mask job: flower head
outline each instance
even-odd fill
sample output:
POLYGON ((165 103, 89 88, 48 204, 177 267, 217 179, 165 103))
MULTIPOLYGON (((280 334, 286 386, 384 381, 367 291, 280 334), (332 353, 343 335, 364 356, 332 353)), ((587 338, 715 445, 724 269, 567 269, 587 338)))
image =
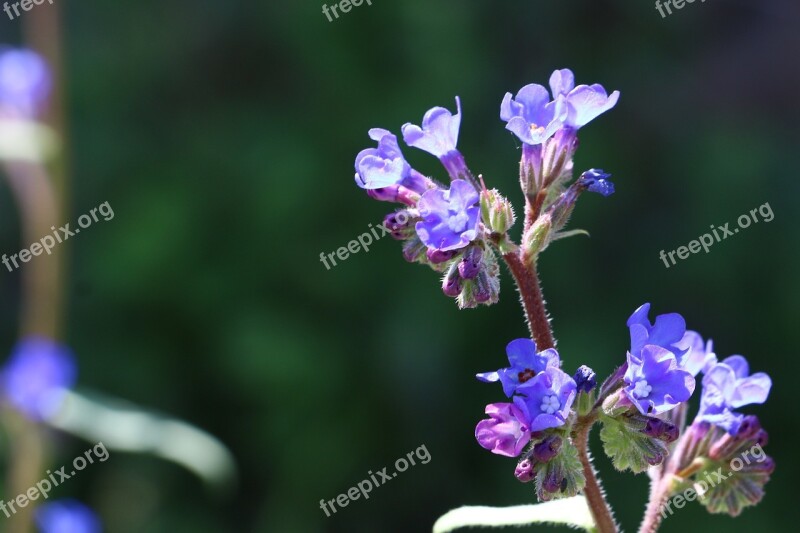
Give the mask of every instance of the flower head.
POLYGON ((0 118, 29 119, 34 118, 42 112, 50 93, 52 82, 50 71, 44 59, 36 53, 30 50, 5 48, 0 50, 0 118))
POLYGON ((416 224, 415 228, 420 239, 427 247, 445 251, 463 248, 476 239, 480 208, 476 204, 479 198, 477 191, 467 182, 463 180, 454 180, 451 184, 450 190, 432 189, 425 192, 419 201, 418 207, 422 220, 416 224))
POLYGON ((371 139, 378 142, 378 147, 365 149, 358 153, 355 162, 356 175, 355 179, 358 186, 365 189, 378 189, 394 185, 398 185, 409 176, 411 169, 400 150, 397 137, 387 130, 379 128, 369 129, 369 135, 371 139))
POLYGON ((770 377, 764 373, 749 374, 749 366, 745 358, 739 355, 734 355, 710 367, 704 375, 700 409, 696 418, 697 422, 708 422, 725 429, 730 433, 736 433, 745 417, 741 414, 733 410, 749 404, 760 404, 765 402, 769 394, 772 384, 770 377))
POLYGON ((510 398, 519 386, 550 367, 558 368, 560 364, 559 356, 556 350, 551 348, 538 353, 535 341, 525 338, 512 340, 507 346, 506 351, 510 366, 494 372, 488 372, 477 374, 478 379, 485 382, 501 382, 505 394, 510 398))
POLYGON ((582 127, 601 114, 615 106, 619 97, 619 91, 615 91, 609 96, 601 84, 575 86, 573 73, 568 69, 561 69, 553 72, 550 79, 550 85, 554 99, 564 101, 566 112, 565 125, 575 129, 582 127))
POLYGON ((677 357, 682 357, 686 350, 678 347, 678 343, 683 339, 686 328, 685 321, 681 315, 676 313, 665 314, 657 316, 653 325, 648 318, 650 303, 645 303, 636 310, 627 321, 630 332, 631 342, 631 354, 638 355, 646 344, 655 345, 670 351, 677 357))
POLYGON ((530 430, 539 431, 563 425, 570 414, 571 407, 577 394, 577 385, 571 377, 558 368, 551 366, 516 388, 514 399, 514 403, 526 412, 530 430))
POLYGON ((539 145, 551 137, 563 126, 563 122, 567 115, 565 106, 557 101, 551 101, 546 88, 537 84, 528 84, 521 89, 514 98, 511 93, 506 93, 501 104, 500 118, 507 122, 506 129, 512 132, 524 143, 531 145, 539 145))
POLYGON ((486 406, 485 412, 491 418, 480 421, 476 428, 475 435, 480 445, 496 454, 512 457, 518 456, 530 439, 530 429, 527 425, 527 419, 525 413, 518 407, 511 403, 494 403, 486 406))
POLYGON ((44 337, 29 337, 19 341, 2 371, 2 393, 15 407, 34 420, 41 420, 55 413, 60 406, 65 393, 74 383, 77 371, 75 362, 71 353, 66 347, 44 337))
POLYGON ((455 115, 445 108, 441 107, 435 107, 427 111, 423 118, 422 127, 409 123, 403 124, 402 131, 404 140, 408 145, 425 151, 437 157, 441 158, 456 149, 461 119, 461 110, 460 99, 455 97, 457 111, 455 115))
POLYGON ((680 366, 696 377, 701 372, 706 373, 713 365, 717 363, 717 357, 713 350, 713 341, 709 339, 705 344, 699 333, 690 330, 685 332, 684 336, 675 346, 682 350, 686 350, 686 352, 680 359, 680 366))
POLYGON ((695 381, 692 375, 679 367, 675 354, 664 348, 659 346, 648 344, 640 351, 640 356, 629 352, 627 356, 627 369, 623 378, 625 384, 623 391, 628 400, 635 405, 641 414, 648 415, 654 415, 666 412, 689 399, 695 388, 695 381))
POLYGON ((36 511, 35 519, 40 531, 44 533, 101 533, 100 522, 95 513, 87 506, 75 500, 61 500, 43 504, 36 511))

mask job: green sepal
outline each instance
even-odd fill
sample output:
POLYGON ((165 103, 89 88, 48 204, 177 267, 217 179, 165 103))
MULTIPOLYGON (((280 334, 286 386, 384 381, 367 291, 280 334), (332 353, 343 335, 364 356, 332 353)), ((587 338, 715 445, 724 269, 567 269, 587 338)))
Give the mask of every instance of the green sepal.
POLYGON ((537 495, 541 501, 547 501, 575 496, 584 488, 586 481, 576 448, 569 439, 565 437, 560 451, 553 459, 537 466, 535 484, 537 495), (560 486, 558 492, 548 492, 545 488, 547 477, 560 480, 560 486))
POLYGON ((668 454, 667 445, 662 441, 648 436, 641 432, 645 424, 635 417, 631 417, 623 414, 614 418, 602 414, 600 420, 603 425, 600 436, 604 446, 605 453, 610 457, 615 468, 621 471, 629 469, 635 473, 645 472, 649 467, 660 464, 668 454))

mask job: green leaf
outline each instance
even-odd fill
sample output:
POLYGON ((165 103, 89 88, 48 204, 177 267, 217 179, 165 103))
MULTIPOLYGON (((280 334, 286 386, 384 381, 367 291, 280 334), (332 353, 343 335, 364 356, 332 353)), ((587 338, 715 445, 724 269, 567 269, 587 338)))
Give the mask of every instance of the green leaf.
POLYGON ((595 531, 594 523, 588 506, 583 496, 572 497, 533 505, 523 505, 507 507, 467 506, 451 510, 437 520, 433 527, 433 533, 447 533, 463 527, 495 527, 520 526, 534 524, 541 524, 564 525, 591 532, 595 531))
POLYGON ((640 473, 645 471, 652 465, 660 464, 668 453, 667 447, 662 441, 647 436, 639 431, 641 428, 637 427, 635 419, 624 415, 614 418, 604 415, 600 417, 603 426, 600 436, 604 446, 605 453, 610 457, 615 468, 621 471, 629 469, 635 473, 640 473))

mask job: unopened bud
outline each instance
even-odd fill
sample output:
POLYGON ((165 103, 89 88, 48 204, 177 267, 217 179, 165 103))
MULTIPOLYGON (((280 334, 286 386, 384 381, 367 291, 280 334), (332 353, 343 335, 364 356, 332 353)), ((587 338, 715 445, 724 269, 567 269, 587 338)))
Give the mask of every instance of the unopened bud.
POLYGON ((480 270, 483 253, 481 248, 478 246, 471 246, 466 251, 458 267, 460 275, 463 279, 472 279, 476 277, 480 270))
POLYGON ((529 263, 533 261, 540 252, 544 250, 549 242, 552 226, 552 220, 549 214, 545 213, 538 218, 526 233, 523 240, 524 252, 529 263))
POLYGON ((533 462, 529 459, 525 459, 516 466, 514 475, 520 482, 526 483, 532 481, 535 477, 534 466, 533 462))
POLYGON ((576 383, 578 392, 591 392, 596 386, 596 374, 592 369, 585 365, 581 365, 577 370, 573 378, 576 383))
POLYGON ((481 215, 484 223, 492 233, 504 234, 513 226, 515 219, 513 208, 510 202, 500 194, 496 189, 488 190, 484 189, 481 193, 480 199, 481 215))
POLYGON ((562 445, 562 438, 556 435, 551 435, 534 446, 532 455, 535 460, 542 463, 547 462, 554 458, 560 450, 562 445))
POLYGON ((460 253, 460 250, 451 250, 447 251, 428 248, 426 255, 429 261, 434 264, 440 264, 450 260, 454 257, 460 253))
POLYGON ((462 287, 462 281, 458 272, 457 263, 453 263, 449 268, 443 279, 442 289, 445 295, 452 297, 457 297, 461 293, 462 287))

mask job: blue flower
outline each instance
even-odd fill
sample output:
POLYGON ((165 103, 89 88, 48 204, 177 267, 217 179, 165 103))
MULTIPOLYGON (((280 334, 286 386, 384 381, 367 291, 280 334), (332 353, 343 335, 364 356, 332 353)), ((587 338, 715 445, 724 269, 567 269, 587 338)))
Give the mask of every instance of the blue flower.
POLYGON ((553 366, 549 366, 535 376, 521 384, 517 387, 513 398, 514 404, 525 412, 528 423, 528 428, 533 432, 561 426, 565 423, 570 413, 572 405, 577 394, 577 385, 571 377, 561 370, 553 366))
POLYGON ((94 512, 87 506, 75 500, 67 499, 43 504, 36 510, 35 519, 41 533, 101 533, 100 521, 94 512))
POLYGON ((674 353, 662 347, 648 344, 642 348, 639 356, 629 352, 627 356, 627 369, 624 375, 624 386, 623 391, 628 400, 644 415, 654 415, 666 412, 689 399, 695 388, 695 378, 688 372, 680 368, 674 353))
POLYGON ((684 336, 675 346, 682 350, 686 350, 686 352, 680 360, 680 366, 696 377, 700 372, 706 373, 710 367, 717 363, 717 357, 713 350, 713 343, 710 339, 704 343, 700 334, 694 331, 686 331, 684 336))
POLYGON ((2 392, 9 402, 26 415, 35 420, 40 420, 48 417, 55 413, 61 405, 65 393, 75 382, 77 371, 74 359, 70 351, 64 346, 44 337, 30 337, 20 340, 14 349, 2 372, 2 392))
POLYGON ((52 83, 51 75, 47 65, 43 58, 31 50, 23 49, 0 48, 0 118, 25 119, 34 118, 42 112, 49 96, 52 83))
POLYGON ((484 382, 501 382, 505 394, 510 398, 515 392, 517 387, 544 371, 550 367, 558 368, 560 364, 559 356, 556 350, 551 348, 538 353, 536 345, 533 340, 525 338, 511 340, 506 349, 508 359, 511 366, 494 372, 479 373, 475 377, 484 382))
POLYGON ((555 99, 564 102, 567 113, 563 124, 575 129, 582 127, 601 114, 615 106, 620 95, 619 91, 615 91, 609 96, 603 86, 599 84, 575 86, 573 73, 568 69, 561 69, 553 72, 550 79, 551 90, 555 99))
POLYGON ((399 184, 409 176, 411 168, 405 159, 399 147, 396 136, 387 130, 379 128, 369 129, 369 135, 371 139, 378 142, 378 147, 365 149, 357 155, 355 163, 356 174, 355 179, 358 186, 365 189, 377 189, 399 184))
POLYGON ((655 325, 650 323, 648 316, 650 308, 650 303, 645 303, 636 310, 627 321, 630 332, 631 342, 631 353, 638 356, 646 344, 659 346, 671 352, 679 358, 685 354, 686 350, 679 347, 678 343, 683 339, 686 329, 685 321, 681 315, 676 313, 663 314, 656 317, 655 325))
POLYGON ((422 220, 416 223, 415 229, 420 240, 430 249, 447 251, 463 248, 476 239, 480 208, 476 204, 479 198, 477 191, 467 182, 463 180, 454 180, 449 191, 438 189, 432 189, 425 192, 419 200, 418 207, 422 220))
POLYGON ((423 118, 422 127, 409 123, 402 126, 403 139, 408 145, 425 151, 441 159, 443 157, 456 149, 461 119, 461 110, 460 99, 456 97, 457 114, 453 115, 450 111, 442 107, 435 107, 427 111, 423 118))
POLYGON ((563 126, 563 122, 567 115, 567 110, 564 104, 551 100, 546 88, 537 84, 528 84, 519 91, 514 99, 511 93, 506 93, 501 104, 500 118, 507 122, 506 129, 512 132, 524 143, 531 145, 539 145, 551 137, 563 126))
POLYGON ((579 179, 578 182, 589 191, 600 194, 606 198, 615 192, 614 184, 608 179, 612 175, 600 169, 590 169, 582 174, 579 179))
POLYGON ((739 355, 734 355, 712 366, 704 375, 700 409, 696 418, 697 422, 708 422, 723 428, 732 434, 736 433, 745 417, 741 414, 733 410, 749 404, 760 404, 765 402, 769 394, 772 384, 770 377, 764 373, 749 374, 749 366, 745 358, 739 355))

